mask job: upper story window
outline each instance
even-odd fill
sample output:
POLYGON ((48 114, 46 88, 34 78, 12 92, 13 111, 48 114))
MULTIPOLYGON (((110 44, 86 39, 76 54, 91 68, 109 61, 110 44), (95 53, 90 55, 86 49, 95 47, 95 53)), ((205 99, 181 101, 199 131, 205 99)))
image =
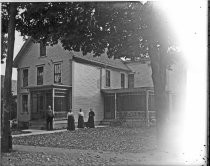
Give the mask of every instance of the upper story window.
POLYGON ((23 80, 23 87, 24 87, 28 86, 28 69, 23 69, 23 78, 22 76, 23 80))
POLYGON ((58 64, 54 64, 54 83, 61 83, 61 64, 60 63, 58 64))
POLYGON ((123 73, 121 73, 121 88, 125 88, 125 74, 123 73))
POLYGON ((128 77, 128 88, 134 88, 134 74, 129 74, 128 77))
POLYGON ((46 47, 43 42, 40 42, 40 57, 45 57, 46 55, 46 47))
POLYGON ((37 85, 43 85, 43 79, 44 67, 42 66, 38 67, 37 68, 37 85))
POLYGON ((106 87, 110 87, 110 71, 108 70, 106 70, 106 87))

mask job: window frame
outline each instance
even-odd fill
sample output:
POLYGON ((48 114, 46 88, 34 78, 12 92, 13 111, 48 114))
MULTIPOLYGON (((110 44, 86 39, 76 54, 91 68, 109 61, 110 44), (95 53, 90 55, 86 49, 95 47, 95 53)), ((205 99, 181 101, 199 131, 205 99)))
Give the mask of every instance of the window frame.
POLYGON ((44 66, 37 66, 37 81, 37 85, 43 85, 44 81, 44 66), (43 75, 39 75, 39 70, 38 69, 41 68, 43 69, 42 74, 43 75), (40 78, 38 77, 42 77, 42 79, 41 83, 39 82, 40 78))
POLYGON ((110 70, 106 70, 106 81, 105 79, 106 82, 105 83, 106 87, 111 87, 111 71, 110 70))
POLYGON ((129 75, 128 73, 128 88, 134 88, 135 78, 135 77, 134 73, 130 73, 129 75), (131 80, 131 75, 132 77, 132 83, 131 80))
POLYGON ((27 87, 28 85, 28 72, 29 72, 28 68, 24 68, 23 70, 22 68, 22 87, 27 87), (25 74, 25 72, 23 71, 27 71, 27 76, 26 78, 24 72, 25 74))
POLYGON ((125 73, 121 73, 121 88, 125 88, 125 73))
POLYGON ((61 84, 62 82, 62 68, 61 63, 55 63, 54 66, 54 83, 57 84, 61 84), (60 69, 59 71, 61 72, 56 73, 56 66, 60 66, 59 70, 60 69), (56 80, 56 76, 60 76, 60 81, 57 82, 56 80))

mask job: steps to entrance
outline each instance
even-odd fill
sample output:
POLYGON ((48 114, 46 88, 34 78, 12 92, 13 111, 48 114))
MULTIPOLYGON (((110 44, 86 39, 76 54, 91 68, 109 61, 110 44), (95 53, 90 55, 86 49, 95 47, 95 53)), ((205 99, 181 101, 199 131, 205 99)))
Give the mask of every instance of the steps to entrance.
POLYGON ((43 119, 43 121, 30 121, 29 126, 30 129, 38 129, 42 130, 46 128, 46 123, 43 119))
POLYGON ((107 126, 111 125, 112 122, 116 120, 114 119, 105 119, 101 121, 100 121, 99 125, 103 125, 107 126))

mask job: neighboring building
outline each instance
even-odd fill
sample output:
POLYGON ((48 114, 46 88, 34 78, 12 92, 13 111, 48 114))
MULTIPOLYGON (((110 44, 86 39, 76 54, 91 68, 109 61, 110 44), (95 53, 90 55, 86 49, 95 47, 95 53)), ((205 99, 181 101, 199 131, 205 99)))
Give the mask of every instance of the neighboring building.
POLYGON ((85 121, 87 121, 89 109, 92 108, 96 112, 95 123, 102 121, 104 118, 104 100, 101 91, 103 89, 111 89, 128 88, 128 74, 131 70, 120 60, 108 59, 105 54, 98 57, 94 57, 91 55, 84 56, 80 53, 67 51, 62 48, 61 44, 58 44, 52 47, 50 46, 44 47, 42 44, 34 43, 30 37, 25 43, 16 57, 14 61, 14 67, 17 68, 18 78, 17 88, 18 110, 18 120, 20 124, 42 119, 44 120, 47 107, 51 105, 55 113, 55 120, 59 121, 66 118, 67 110, 72 109, 75 114, 76 122, 77 120, 77 114, 80 108, 84 109, 85 117, 85 121))

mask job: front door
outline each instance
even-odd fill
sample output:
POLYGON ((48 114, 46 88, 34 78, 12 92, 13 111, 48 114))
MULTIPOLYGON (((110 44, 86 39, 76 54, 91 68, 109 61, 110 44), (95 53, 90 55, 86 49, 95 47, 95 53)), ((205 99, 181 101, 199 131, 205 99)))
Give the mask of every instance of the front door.
POLYGON ((37 92, 32 92, 31 95, 31 119, 34 120, 38 120, 45 119, 46 117, 46 112, 48 105, 51 105, 52 107, 52 93, 45 91, 41 91, 37 92))
POLYGON ((105 95, 104 98, 104 115, 105 119, 114 119, 115 117, 115 98, 114 94, 109 94, 111 95, 105 95))

